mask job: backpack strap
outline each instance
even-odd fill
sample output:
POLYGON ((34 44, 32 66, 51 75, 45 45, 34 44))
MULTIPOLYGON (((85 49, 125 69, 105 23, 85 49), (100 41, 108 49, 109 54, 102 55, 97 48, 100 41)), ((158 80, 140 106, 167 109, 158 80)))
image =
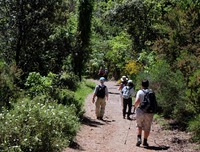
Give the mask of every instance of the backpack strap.
POLYGON ((98 85, 97 91, 99 91, 99 89, 105 89, 107 87, 105 85, 101 86, 102 85, 98 85))
POLYGON ((149 90, 148 88, 146 92, 143 88, 142 91, 143 91, 145 95, 149 92, 149 90))

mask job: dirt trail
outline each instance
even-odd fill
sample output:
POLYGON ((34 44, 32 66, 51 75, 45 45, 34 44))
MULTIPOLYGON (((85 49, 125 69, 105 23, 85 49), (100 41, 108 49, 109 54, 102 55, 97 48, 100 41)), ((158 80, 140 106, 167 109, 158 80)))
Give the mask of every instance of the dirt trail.
MULTIPOLYGON (((107 85, 109 93, 109 99, 107 103, 105 112, 104 121, 97 120, 95 116, 95 106, 92 102, 92 94, 89 94, 86 100, 85 107, 86 112, 84 115, 83 123, 79 132, 76 137, 75 141, 70 147, 66 148, 63 152, 76 152, 80 151, 93 152, 129 152, 127 151, 136 152, 162 151, 167 152, 197 152, 200 150, 195 150, 196 145, 192 144, 188 142, 191 135, 181 132, 173 131, 173 132, 162 130, 160 126, 154 122, 152 126, 152 130, 148 140, 150 147, 146 149, 142 147, 135 147, 136 141, 136 125, 134 120, 131 121, 126 119, 123 119, 122 114, 122 109, 119 94, 117 83, 114 81, 109 81, 104 83, 107 85)), ((100 82, 92 80, 97 84, 100 82)), ((134 114, 130 117, 134 118, 134 114)))

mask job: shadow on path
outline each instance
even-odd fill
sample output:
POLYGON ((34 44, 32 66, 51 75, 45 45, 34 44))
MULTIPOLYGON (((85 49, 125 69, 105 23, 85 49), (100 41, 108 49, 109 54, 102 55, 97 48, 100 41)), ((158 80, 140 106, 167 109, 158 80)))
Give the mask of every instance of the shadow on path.
POLYGON ((105 124, 98 121, 94 120, 89 117, 83 116, 81 120, 81 123, 85 125, 87 125, 93 127, 98 127, 98 125, 105 125, 105 124))
MULTIPOLYGON (((81 120, 81 123, 85 125, 87 125, 93 127, 98 127, 100 125, 105 125, 106 122, 106 124, 115 121, 113 120, 106 120, 108 119, 104 120, 106 119, 102 120, 97 120, 97 121, 92 119, 89 117, 83 116, 81 120)), ((71 141, 69 145, 69 148, 76 149, 76 150, 85 151, 83 148, 83 147, 80 146, 77 142, 73 141, 71 141)))
POLYGON ((158 151, 163 150, 167 150, 171 147, 168 146, 160 145, 156 146, 143 147, 145 148, 145 149, 158 151))
POLYGON ((107 93, 112 94, 119 95, 120 93, 113 92, 109 92, 107 93))
POLYGON ((86 151, 76 142, 72 141, 69 146, 69 148, 75 149, 83 151, 86 151))

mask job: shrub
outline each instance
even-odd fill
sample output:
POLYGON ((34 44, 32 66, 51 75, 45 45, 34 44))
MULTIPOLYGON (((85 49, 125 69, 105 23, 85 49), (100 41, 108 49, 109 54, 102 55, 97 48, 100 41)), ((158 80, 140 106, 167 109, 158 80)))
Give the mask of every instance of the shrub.
POLYGON ((72 106, 72 105, 76 107, 76 115, 79 116, 83 113, 82 106, 83 108, 83 104, 82 100, 76 99, 75 96, 74 92, 67 89, 58 89, 57 88, 56 93, 55 99, 59 101, 57 102, 60 104, 62 104, 66 106, 72 106))
POLYGON ((144 79, 148 79, 150 82, 150 88, 151 88, 156 92, 156 96, 158 101, 158 105, 161 109, 162 112, 165 117, 172 117, 172 114, 176 105, 181 103, 181 102, 185 100, 182 100, 185 94, 184 93, 185 89, 183 76, 182 76, 181 72, 177 71, 175 72, 171 71, 169 64, 166 63, 168 62, 162 61, 157 61, 149 67, 148 68, 145 72, 140 74, 137 80, 140 81, 136 84, 141 84, 141 80, 144 79))
POLYGON ((46 151, 51 152, 57 152, 62 151, 63 148, 68 146, 69 142, 73 139, 78 129, 80 124, 79 125, 78 119, 75 112, 76 111, 74 106, 67 107, 60 104, 59 105, 54 102, 45 102, 42 98, 38 97, 32 100, 26 99, 22 101, 15 104, 14 109, 9 111, 5 113, 0 116, 1 121, 0 125, 1 129, 0 136, 0 140, 1 150, 5 152, 10 151, 8 152, 23 151, 42 152, 46 151))
POLYGON ((82 113, 82 106, 83 104, 77 99, 75 99, 74 92, 68 89, 68 87, 63 87, 63 85, 69 81, 68 85, 72 87, 70 88, 77 89, 79 82, 74 80, 76 80, 77 79, 72 77, 74 77, 74 75, 70 75, 70 79, 69 79, 65 77, 66 79, 63 78, 62 81, 58 79, 58 76, 52 73, 50 73, 46 76, 41 76, 39 73, 34 72, 30 73, 25 84, 27 88, 27 93, 32 99, 37 96, 42 96, 46 98, 46 100, 52 100, 58 101, 59 104, 62 104, 68 106, 72 106, 72 105, 76 107, 76 114, 79 115, 82 113), (74 83, 70 81, 71 80, 75 81, 74 82, 74 83), (71 85, 73 84, 74 86, 71 85))
POLYGON ((25 85, 27 90, 27 94, 32 98, 38 95, 51 95, 53 91, 54 80, 56 77, 56 75, 52 73, 50 73, 45 77, 46 76, 41 76, 40 74, 36 72, 31 72, 33 73, 29 73, 29 75, 26 81, 25 85))
POLYGON ((77 76, 72 73, 63 72, 62 74, 61 72, 61 74, 59 82, 59 86, 63 88, 67 88, 74 91, 77 89, 79 83, 79 79, 78 76, 77 76))
POLYGON ((196 141, 200 141, 200 120, 199 122, 200 118, 200 114, 196 116, 195 119, 191 120, 189 123, 189 125, 188 130, 193 132, 193 140, 196 141))
POLYGON ((19 94, 20 89, 17 87, 16 82, 20 83, 19 78, 21 74, 21 71, 18 69, 17 68, 15 64, 13 64, 9 65, 5 63, 6 62, 0 60, 0 106, 5 106, 10 109, 12 100, 16 100, 14 99, 17 98, 19 94))

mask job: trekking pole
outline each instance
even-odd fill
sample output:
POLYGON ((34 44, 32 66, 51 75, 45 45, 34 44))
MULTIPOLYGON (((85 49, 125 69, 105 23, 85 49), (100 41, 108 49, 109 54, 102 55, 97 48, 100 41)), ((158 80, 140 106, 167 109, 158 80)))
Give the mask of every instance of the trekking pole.
POLYGON ((127 139, 129 132, 130 129, 132 124, 133 118, 133 116, 135 112, 135 106, 134 108, 132 118, 131 122, 130 122, 128 130, 126 135, 124 144, 126 144, 127 139))

